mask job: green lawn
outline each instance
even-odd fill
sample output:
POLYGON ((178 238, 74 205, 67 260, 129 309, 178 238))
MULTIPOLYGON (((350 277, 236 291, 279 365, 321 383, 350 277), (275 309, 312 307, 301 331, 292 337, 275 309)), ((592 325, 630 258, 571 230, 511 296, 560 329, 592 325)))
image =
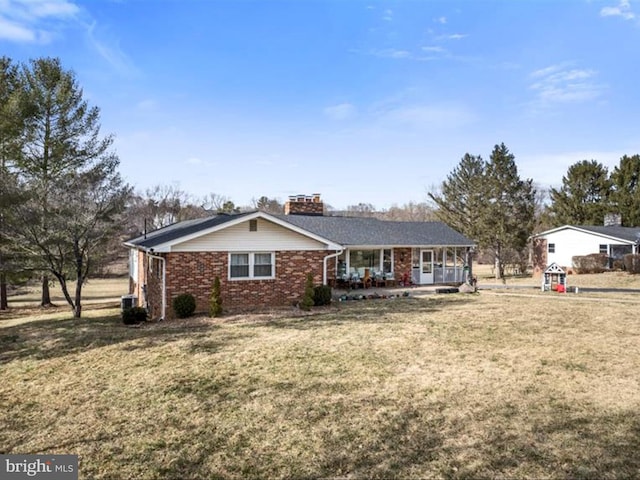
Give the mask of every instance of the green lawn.
POLYGON ((79 453, 81 478, 395 478, 627 478, 640 476, 640 297, 619 294, 605 299, 586 295, 528 294, 506 291, 342 303, 307 315, 292 311, 214 320, 199 318, 128 328, 120 324, 117 310, 90 310, 83 320, 43 317, 18 323, 0 320, 0 450, 4 453, 79 453))

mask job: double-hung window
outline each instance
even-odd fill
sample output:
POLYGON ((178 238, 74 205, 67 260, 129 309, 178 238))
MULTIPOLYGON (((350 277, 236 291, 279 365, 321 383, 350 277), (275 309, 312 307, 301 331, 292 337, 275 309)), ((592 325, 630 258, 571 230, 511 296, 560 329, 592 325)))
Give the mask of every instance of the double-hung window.
POLYGON ((231 254, 230 259, 230 278, 249 278, 249 258, 250 254, 246 253, 239 254, 231 254))
POLYGON ((253 272, 253 277, 267 277, 269 278, 273 276, 273 268, 272 261, 273 255, 270 253, 256 253, 252 255, 254 259, 253 272))
POLYGON ((229 261, 229 279, 270 279, 275 277, 275 254, 272 252, 252 252, 250 253, 231 253, 229 261))

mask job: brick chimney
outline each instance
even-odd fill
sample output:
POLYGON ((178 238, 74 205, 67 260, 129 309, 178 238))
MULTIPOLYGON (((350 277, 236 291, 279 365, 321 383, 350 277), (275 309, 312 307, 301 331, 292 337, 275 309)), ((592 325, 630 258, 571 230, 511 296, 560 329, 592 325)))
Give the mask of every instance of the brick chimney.
POLYGON ((285 204, 284 209, 285 215, 309 215, 322 216, 324 213, 324 205, 319 194, 318 193, 311 195, 296 195, 290 196, 288 201, 285 204))

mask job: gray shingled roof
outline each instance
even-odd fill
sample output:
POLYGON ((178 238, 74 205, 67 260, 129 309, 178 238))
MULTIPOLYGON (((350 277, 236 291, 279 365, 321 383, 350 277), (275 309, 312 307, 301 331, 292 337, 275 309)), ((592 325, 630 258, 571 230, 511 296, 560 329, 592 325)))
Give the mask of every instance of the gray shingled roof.
POLYGON ((184 221, 175 223, 129 240, 124 243, 147 248, 151 248, 164 243, 222 224, 254 212, 247 212, 245 213, 228 215, 224 214, 197 219, 184 221))
POLYGON ((585 226, 575 226, 577 228, 612 237, 632 242, 637 242, 640 238, 640 227, 605 226, 596 226, 589 225, 585 226))
MULTIPOLYGON (((385 221, 373 218, 293 215, 272 215, 280 220, 341 245, 376 246, 473 246, 474 242, 441 222, 405 222, 385 221)), ((147 248, 152 248, 156 246, 236 219, 255 212, 248 212, 243 214, 225 215, 218 215, 201 219, 183 221, 154 231, 127 241, 126 244, 147 248)))
POLYGON ((473 246, 474 242, 441 222, 407 222, 385 221, 374 218, 288 215, 276 215, 279 219, 345 246, 353 245, 364 246, 368 245, 381 246, 473 246))

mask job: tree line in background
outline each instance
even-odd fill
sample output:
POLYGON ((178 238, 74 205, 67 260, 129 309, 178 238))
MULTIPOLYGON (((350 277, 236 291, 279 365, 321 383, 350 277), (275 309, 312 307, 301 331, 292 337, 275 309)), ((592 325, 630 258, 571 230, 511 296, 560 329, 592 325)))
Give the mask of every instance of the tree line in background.
MULTIPOLYGON (((525 272, 529 262, 529 240, 532 235, 547 229, 567 224, 580 225, 603 225, 605 215, 609 213, 620 214, 624 226, 640 226, 640 155, 623 156, 610 175, 605 166, 594 160, 584 160, 570 166, 560 188, 547 191, 535 186, 532 179, 520 179, 515 157, 503 143, 495 146, 487 162, 479 155, 465 154, 459 163, 440 186, 427 194, 431 202, 410 203, 399 206, 395 205, 386 210, 377 210, 373 204, 364 202, 349 206, 343 211, 338 211, 327 205, 328 215, 364 216, 397 221, 425 221, 440 220, 477 242, 482 257, 494 263, 494 270, 497 279, 503 278, 506 266, 511 265, 525 272)), ((238 207, 230 199, 213 193, 203 198, 195 198, 176 187, 156 186, 134 196, 128 211, 134 231, 140 234, 144 218, 148 231, 177 221, 209 215, 213 213, 232 213, 257 209, 276 214, 284 213, 284 205, 275 199, 264 196, 252 200, 251 205, 238 207)))
POLYGON ((536 188, 531 179, 522 180, 519 176, 514 156, 503 143, 495 146, 488 161, 467 153, 456 167, 441 184, 439 191, 428 194, 435 205, 435 214, 438 218, 476 241, 480 249, 491 258, 495 265, 496 279, 504 278, 505 264, 515 264, 524 272, 527 266, 529 254, 528 239, 534 234, 544 230, 568 224, 575 225, 603 225, 607 214, 620 215, 622 226, 640 226, 640 155, 623 156, 610 175, 606 166, 595 160, 582 160, 570 166, 559 189, 552 188, 547 192, 536 188))
MULTIPOLYGON (((75 316, 80 318, 82 310, 82 287, 88 278, 119 253, 126 254, 121 240, 180 221, 224 213, 228 214, 257 209, 275 214, 284 214, 284 205, 277 199, 262 196, 252 200, 249 206, 237 206, 230 198, 214 193, 197 198, 173 185, 159 185, 136 193, 118 174, 119 160, 112 150, 113 136, 100 134, 99 109, 87 103, 73 72, 64 69, 58 59, 44 58, 33 60, 26 64, 16 64, 6 57, 0 57, 0 308, 7 308, 7 285, 39 277, 42 285, 42 306, 50 305, 49 284, 56 280, 75 316)), ((427 221, 439 219, 474 240, 495 264, 496 278, 502 278, 506 264, 526 265, 528 258, 527 241, 534 232, 565 224, 602 225, 607 212, 620 214, 624 226, 640 226, 640 155, 623 156, 612 172, 595 160, 585 160, 570 166, 559 188, 546 191, 535 187, 532 180, 520 178, 514 156, 504 144, 495 146, 487 162, 480 156, 467 153, 439 187, 428 194, 429 202, 411 203, 379 211, 371 203, 359 203, 339 212, 326 205, 329 214, 364 216, 401 221, 427 221)))

